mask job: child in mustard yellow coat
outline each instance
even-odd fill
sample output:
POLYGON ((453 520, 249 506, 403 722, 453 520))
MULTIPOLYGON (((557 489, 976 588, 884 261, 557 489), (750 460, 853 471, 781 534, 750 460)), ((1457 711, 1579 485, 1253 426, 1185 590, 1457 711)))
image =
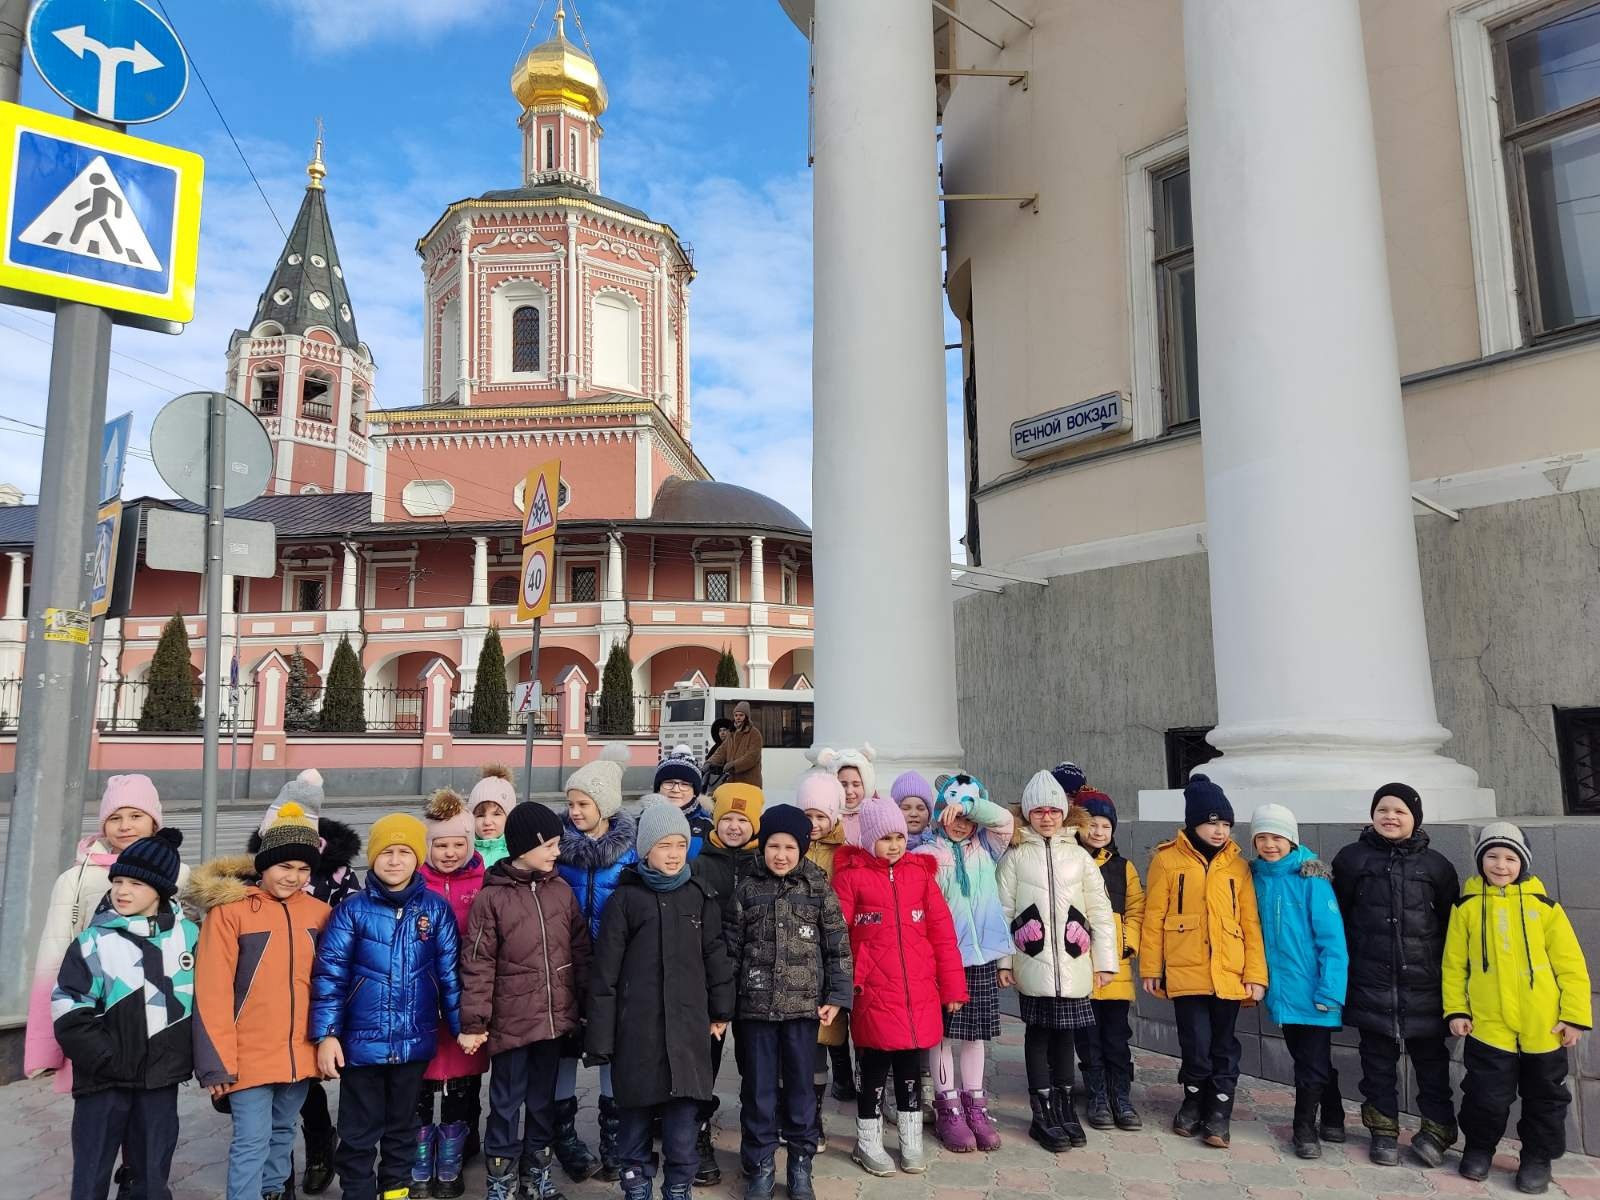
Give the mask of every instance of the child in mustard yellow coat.
POLYGON ((1202 774, 1195 774, 1185 789, 1185 826, 1178 836, 1158 848, 1149 867, 1139 954, 1140 973, 1147 993, 1172 998, 1182 1058, 1179 1074, 1185 1097, 1173 1121, 1173 1131, 1183 1137, 1202 1136, 1207 1145, 1226 1149, 1242 1049, 1234 1030, 1242 1002, 1262 1000, 1268 980, 1263 940, 1250 869, 1231 833, 1235 815, 1223 790, 1202 774))
POLYGON ((1530 871, 1532 858, 1520 829, 1509 822, 1494 822, 1484 827, 1475 852, 1479 873, 1468 879, 1451 912, 1443 962, 1443 1000, 1451 1035, 1465 1038, 1462 1061, 1465 1069, 1458 1123, 1466 1138, 1459 1173, 1472 1180, 1486 1179, 1511 1106, 1520 1093, 1522 1154, 1515 1182, 1520 1192, 1539 1195, 1548 1189, 1552 1161, 1565 1152, 1565 1123, 1570 1094, 1565 1084, 1569 1049, 1592 1024, 1590 982, 1583 951, 1567 915, 1530 871))

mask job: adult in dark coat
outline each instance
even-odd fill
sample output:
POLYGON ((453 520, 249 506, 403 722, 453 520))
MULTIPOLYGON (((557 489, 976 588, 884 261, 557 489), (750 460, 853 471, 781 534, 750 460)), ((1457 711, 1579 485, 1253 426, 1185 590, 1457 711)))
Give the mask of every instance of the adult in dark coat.
POLYGON ((734 729, 713 751, 707 761, 707 773, 718 772, 722 783, 746 783, 758 788, 762 786, 762 752, 765 744, 762 735, 751 720, 751 709, 748 701, 739 701, 734 710, 734 729))
POLYGON ((1450 912, 1460 890, 1456 870, 1444 856, 1429 847, 1419 794, 1407 785, 1395 782, 1378 789, 1372 804, 1373 822, 1333 860, 1334 886, 1344 920, 1350 973, 1343 1023, 1360 1031, 1362 1118, 1373 1137, 1372 1160, 1386 1166, 1398 1161, 1398 1065, 1402 1053, 1411 1056, 1423 1126, 1412 1147, 1425 1164, 1437 1166, 1457 1136, 1442 999, 1442 959, 1450 912))

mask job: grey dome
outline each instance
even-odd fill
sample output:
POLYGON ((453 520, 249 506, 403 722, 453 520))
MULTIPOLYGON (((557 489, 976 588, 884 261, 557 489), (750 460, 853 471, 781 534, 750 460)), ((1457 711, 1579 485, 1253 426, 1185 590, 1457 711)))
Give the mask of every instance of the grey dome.
POLYGON ((809 527, 790 510, 771 498, 746 488, 723 482, 681 479, 674 477, 666 480, 657 491, 649 518, 652 523, 745 528, 765 528, 782 531, 809 534, 809 527))

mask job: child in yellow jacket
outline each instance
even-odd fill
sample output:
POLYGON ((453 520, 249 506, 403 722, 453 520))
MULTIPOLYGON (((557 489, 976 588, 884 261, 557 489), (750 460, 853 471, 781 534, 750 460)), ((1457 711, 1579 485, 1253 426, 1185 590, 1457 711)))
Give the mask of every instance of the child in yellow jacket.
POLYGON ((1120 967, 1111 983, 1094 989, 1090 997, 1096 1025, 1074 1031, 1076 1049, 1087 1093, 1086 1119, 1094 1129, 1120 1128, 1126 1130, 1141 1129, 1142 1120, 1131 1100, 1132 1067, 1130 1012, 1135 995, 1132 960, 1138 951, 1144 921, 1145 899, 1137 868, 1120 854, 1114 841, 1118 813, 1110 796, 1086 786, 1077 792, 1076 803, 1089 814, 1088 829, 1080 833, 1080 840, 1101 871, 1113 912, 1120 967))
POLYGON ((1225 1149, 1230 1143, 1230 1122, 1242 1048, 1234 1031, 1242 1001, 1259 1002, 1265 994, 1268 974, 1251 873, 1238 844, 1230 838, 1235 814, 1224 792, 1204 774, 1194 774, 1185 789, 1185 826, 1178 836, 1158 848, 1150 863, 1138 962, 1146 993, 1172 998, 1182 1058, 1179 1074, 1185 1096, 1171 1127, 1181 1137, 1202 1136, 1207 1145, 1225 1149))
POLYGON ((1459 1124, 1466 1139, 1459 1174, 1474 1181, 1486 1179, 1511 1106, 1520 1093, 1522 1155, 1515 1183, 1523 1193, 1540 1194, 1548 1190, 1552 1161, 1565 1152, 1565 1118, 1571 1095, 1565 1085, 1569 1049, 1592 1024, 1590 982, 1583 952, 1569 919, 1531 871, 1531 856, 1520 828, 1509 822, 1495 822, 1484 827, 1474 854, 1480 872, 1467 881, 1451 912, 1443 962, 1443 1004, 1451 1035, 1467 1038, 1462 1049, 1465 1074, 1459 1124))

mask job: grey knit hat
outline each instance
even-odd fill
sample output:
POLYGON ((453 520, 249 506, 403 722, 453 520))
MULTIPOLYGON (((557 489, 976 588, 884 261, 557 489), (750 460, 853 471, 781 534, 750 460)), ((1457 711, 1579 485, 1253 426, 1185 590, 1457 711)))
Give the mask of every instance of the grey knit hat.
POLYGON ((636 851, 641 860, 645 859, 657 842, 672 835, 681 835, 688 843, 691 833, 688 822, 679 806, 661 798, 657 798, 642 809, 637 820, 636 851))
POLYGON ((1508 821, 1496 821, 1488 824, 1482 829, 1474 853, 1474 861, 1481 874, 1483 857, 1490 849, 1497 848, 1509 849, 1519 857, 1522 865, 1522 875, 1528 875, 1532 869, 1532 857, 1522 830, 1516 825, 1508 821))
POLYGON ((1271 834, 1279 836, 1296 845, 1300 845, 1300 839, 1297 820, 1293 812, 1284 805, 1267 804, 1256 807, 1250 818, 1250 834, 1252 839, 1259 834, 1271 834))

